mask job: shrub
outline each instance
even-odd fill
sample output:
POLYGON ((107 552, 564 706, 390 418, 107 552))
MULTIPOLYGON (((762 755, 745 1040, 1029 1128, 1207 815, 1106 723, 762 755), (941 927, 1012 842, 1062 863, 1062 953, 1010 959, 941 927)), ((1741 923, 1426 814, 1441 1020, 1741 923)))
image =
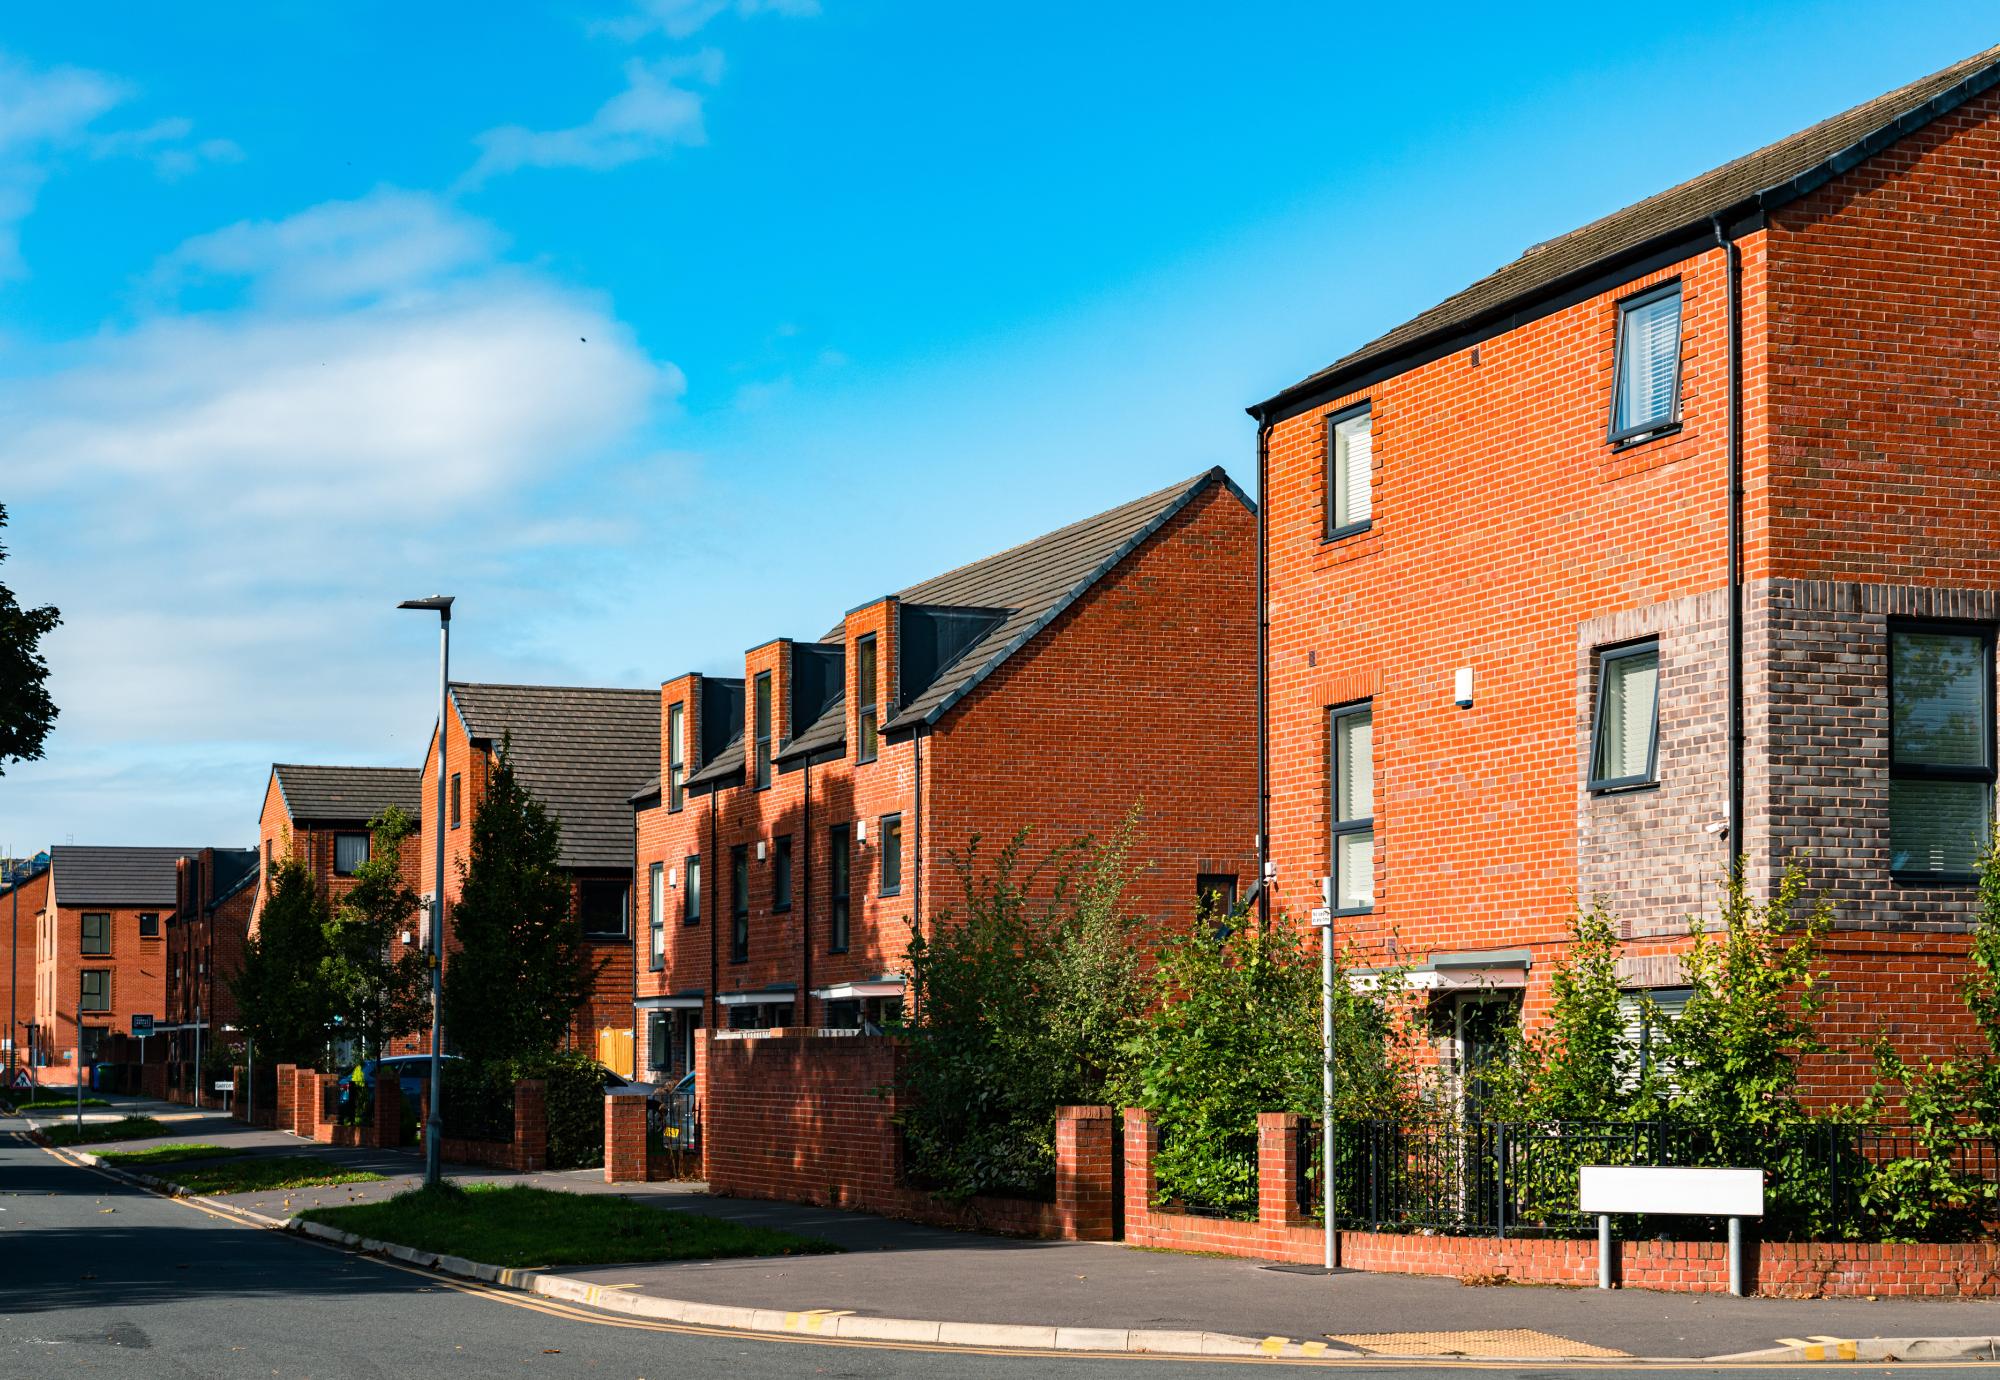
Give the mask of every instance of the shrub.
POLYGON ((1054 1188, 1054 1114, 1061 1105, 1101 1103, 1141 1004, 1135 923, 1121 907, 1136 811, 1106 845, 1083 840, 1026 865, 1027 830, 1017 835, 982 872, 976 837, 967 855, 951 858, 962 885, 962 909, 940 913, 928 931, 914 929, 908 955, 911 1013, 904 1026, 902 1080, 907 1099, 901 1120, 911 1177, 950 1198, 989 1193, 1047 1197, 1054 1188))
POLYGON ((456 1139, 506 1142, 513 1138, 516 1081, 536 1078, 546 1083, 545 1103, 548 1128, 548 1167, 554 1169, 585 1168, 603 1163, 604 1067, 582 1053, 568 1052, 480 1063, 450 1059, 443 1064, 443 1116, 446 1134, 456 1139))

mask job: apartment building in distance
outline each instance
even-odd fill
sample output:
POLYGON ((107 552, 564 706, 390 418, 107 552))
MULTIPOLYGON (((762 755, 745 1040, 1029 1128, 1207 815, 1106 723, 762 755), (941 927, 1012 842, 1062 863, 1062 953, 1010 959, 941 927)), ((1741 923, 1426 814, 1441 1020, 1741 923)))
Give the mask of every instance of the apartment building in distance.
POLYGON ((48 893, 38 923, 34 1025, 27 1036, 41 1080, 67 1084, 75 1079, 79 1062, 86 1067, 101 1058, 112 1038, 129 1033, 134 1013, 160 1017, 165 1005, 167 971, 165 919, 177 903, 177 862, 198 850, 166 847, 109 847, 58 845, 51 850, 48 893))
MULTIPOLYGON (((176 901, 166 920, 166 981, 164 1006, 154 1031, 158 1055, 167 1063, 165 1083, 168 1094, 187 1101, 201 1084, 199 1067, 218 1040, 225 1044, 239 1042, 235 1029, 238 1008, 230 980, 240 971, 261 871, 262 849, 205 848, 176 861, 176 901)), ((202 1088, 202 1101, 213 1101, 213 1088, 202 1088)), ((149 1062, 157 1053, 150 1047, 144 1051, 149 1062)))
POLYGON ((1714 915, 1716 885, 1738 852, 1759 891, 1796 855, 1836 908, 1826 1034, 1842 1047, 1810 1070, 1818 1093, 1852 1095, 1867 1085, 1867 1043, 1886 1031, 1909 1053, 1942 1055, 1971 1032, 1957 995, 1995 782, 1994 639, 2000 624, 2000 381, 1990 328, 2000 306, 2000 48, 1936 73, 1528 251, 1458 294, 1257 405, 1270 625, 1265 660, 1272 906, 1300 917, 1322 905, 1363 962, 1409 966, 1448 1060, 1475 1063, 1509 1023, 1542 1008, 1576 896, 1605 898, 1622 923, 1629 985, 1677 1001, 1688 915, 1714 915))
POLYGON ((28 1029, 33 1025, 36 1006, 37 940, 48 891, 49 855, 44 851, 31 857, 6 859, 0 866, 0 933, 7 935, 7 1028, 0 1036, 0 1065, 10 1074, 28 1062, 28 1029))
POLYGON ((656 690, 452 683, 443 738, 447 793, 445 821, 435 819, 439 734, 432 733, 420 779, 422 834, 416 850, 420 891, 428 896, 435 885, 435 828, 445 835, 446 968, 457 941, 449 920, 471 855, 472 826, 498 752, 508 743, 517 777, 561 821, 561 865, 571 876, 574 911, 584 942, 591 991, 578 1007, 569 1043, 629 1077, 633 1072, 633 947, 631 909, 634 850, 630 794, 658 769, 660 717, 656 690))
POLYGON ((1130 906, 1161 925, 1187 923, 1204 889, 1228 901, 1252 881, 1255 864, 1254 505, 1220 468, 852 609, 814 640, 767 639, 746 653, 742 676, 677 675, 655 697, 659 776, 635 794, 640 923, 638 1005, 643 1076, 668 1079, 689 1070, 701 1029, 788 1026, 869 1028, 900 1007, 910 928, 961 904, 954 861, 979 841, 987 859, 1026 826, 1033 852, 1115 830, 1135 805, 1141 812, 1130 906))

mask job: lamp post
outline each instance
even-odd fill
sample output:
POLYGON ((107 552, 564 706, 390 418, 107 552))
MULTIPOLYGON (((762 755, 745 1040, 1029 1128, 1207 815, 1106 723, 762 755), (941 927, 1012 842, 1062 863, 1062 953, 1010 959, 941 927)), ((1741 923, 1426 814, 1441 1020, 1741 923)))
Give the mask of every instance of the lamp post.
POLYGON ((453 596, 437 595, 400 602, 398 609, 435 610, 440 618, 439 704, 436 731, 437 761, 434 824, 434 874, 429 941, 431 992, 430 1095, 425 1135, 425 1186, 436 1187, 441 1180, 441 977, 444 911, 446 776, 445 758, 449 676, 449 628, 453 596))

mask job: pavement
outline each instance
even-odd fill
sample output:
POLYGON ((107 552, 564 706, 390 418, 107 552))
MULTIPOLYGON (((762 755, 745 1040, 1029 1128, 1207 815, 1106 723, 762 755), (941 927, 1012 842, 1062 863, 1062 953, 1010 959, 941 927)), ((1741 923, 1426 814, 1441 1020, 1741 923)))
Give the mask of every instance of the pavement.
MULTIPOLYGON (((1465 1285, 1449 1279, 1356 1273, 1322 1277, 1276 1271, 1256 1262, 1134 1249, 1115 1244, 1026 1241, 943 1230, 833 1209, 715 1197, 696 1184, 605 1185, 599 1170, 529 1175, 453 1170, 460 1180, 525 1183, 583 1193, 612 1193, 641 1203, 820 1237, 840 1247, 842 1254, 749 1260, 622 1265, 562 1272, 582 1286, 566 1295, 633 1312, 646 1300, 747 1309, 863 1330, 869 1319, 894 1319, 1119 1333, 1141 1329, 1281 1340, 1285 1356, 1324 1343, 1327 1354, 1429 1354, 1440 1348, 1497 1356, 1711 1358, 1770 1351, 1800 1342, 1855 1340, 1866 1357, 1866 1339, 1986 1336, 2000 1332, 2000 1308, 1989 1300, 1792 1300, 1542 1287, 1465 1285)), ((206 1201, 280 1220, 308 1207, 380 1199, 416 1184, 421 1167, 414 1152, 338 1150, 181 1108, 163 1111, 153 1103, 151 1114, 179 1118, 172 1137, 235 1145, 253 1153, 307 1155, 387 1174, 386 1182, 279 1193, 235 1195, 206 1201)), ((122 1104, 99 1114, 104 1120, 145 1108, 122 1104)), ((683 1310, 659 1308, 654 1316, 695 1316, 683 1310)))

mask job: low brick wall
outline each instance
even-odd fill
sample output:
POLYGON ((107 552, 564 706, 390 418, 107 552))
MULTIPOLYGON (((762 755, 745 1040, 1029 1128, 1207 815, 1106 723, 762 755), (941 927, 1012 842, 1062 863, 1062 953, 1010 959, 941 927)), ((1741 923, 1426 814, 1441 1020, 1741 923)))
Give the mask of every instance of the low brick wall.
POLYGON ((826 1205, 958 1228, 1051 1239, 1112 1239, 1117 1219, 1115 1120, 1109 1108, 1063 1108, 1058 1116, 1058 1191, 1056 1202, 981 1197, 949 1202, 903 1183, 901 1138, 896 1125, 899 1046, 891 1037, 830 1035, 798 1028, 755 1032, 706 1032, 697 1047, 697 1084, 701 1091, 703 1169, 712 1193, 826 1205))
MULTIPOLYGON (((1298 1263, 1318 1263, 1324 1258, 1325 1234, 1298 1206, 1298 1116, 1266 1113, 1259 1118, 1259 1213, 1256 1221, 1221 1220, 1162 1211, 1152 1205, 1157 1187, 1151 1160, 1158 1146, 1157 1128, 1146 1110, 1124 1111, 1124 1240, 1132 1245, 1298 1263)), ((1746 1247, 1747 1283, 1754 1293, 1783 1297, 2000 1297, 2000 1242, 1941 1244, 1753 1242, 1746 1247)), ((1596 1240, 1429 1235, 1341 1231, 1336 1258, 1349 1269, 1594 1288, 1598 1277, 1596 1240)), ((1617 1240, 1613 1276, 1623 1286, 1676 1292, 1727 1293, 1727 1246, 1720 1241, 1617 1240)))
POLYGON ((541 1080, 521 1080, 515 1084, 513 1138, 505 1142, 459 1139, 447 1136, 441 1141, 441 1159, 448 1162, 524 1172, 537 1172, 547 1167, 548 1127, 546 1108, 546 1083, 541 1080))

